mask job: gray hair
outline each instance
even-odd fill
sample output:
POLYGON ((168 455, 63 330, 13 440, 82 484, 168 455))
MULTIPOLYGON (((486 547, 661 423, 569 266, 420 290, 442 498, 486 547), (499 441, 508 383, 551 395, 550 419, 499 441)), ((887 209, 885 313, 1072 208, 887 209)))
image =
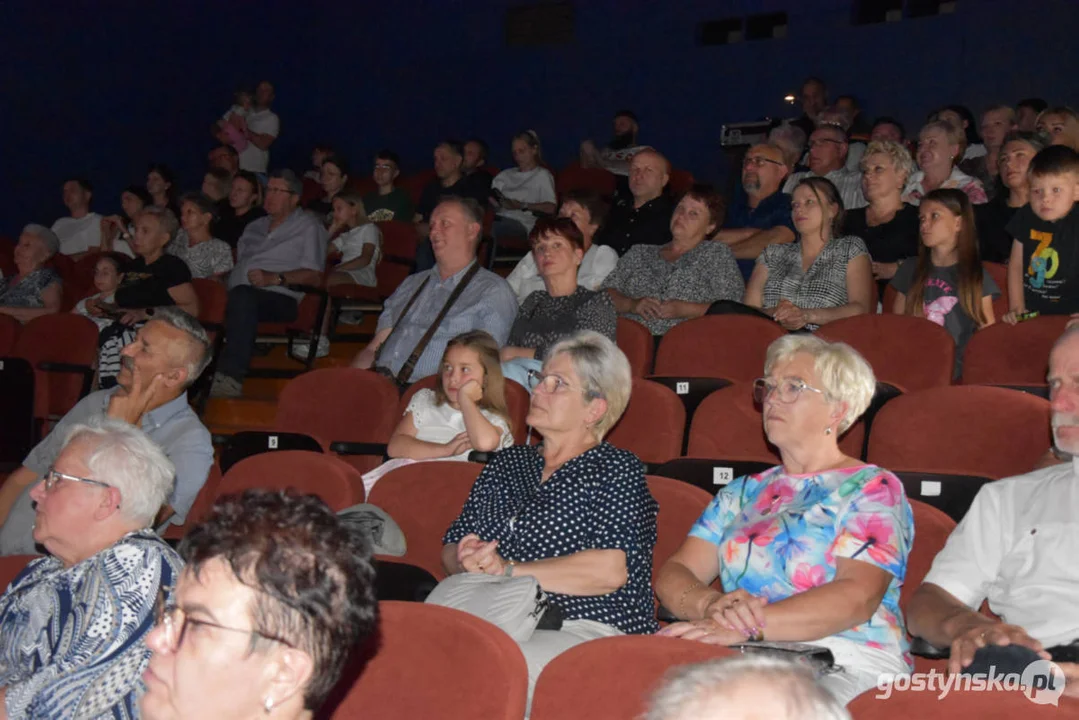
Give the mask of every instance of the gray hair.
POLYGON ((764 370, 766 375, 770 374, 776 365, 802 353, 810 355, 814 360, 814 367, 826 400, 833 403, 842 402, 847 403, 847 410, 838 427, 839 434, 848 429, 868 408, 876 389, 876 381, 872 368, 862 355, 846 343, 826 341, 817 336, 805 334, 790 334, 777 339, 768 347, 764 370))
POLYGON ((303 189, 302 179, 295 174, 291 169, 279 169, 269 173, 269 179, 280 179, 285 181, 288 187, 290 192, 298 197, 302 195, 303 189))
POLYGON ((580 331, 557 343, 548 351, 546 363, 562 352, 568 355, 581 382, 586 399, 605 399, 608 408, 591 429, 600 441, 622 416, 629 401, 632 390, 632 375, 628 359, 615 343, 605 336, 595 331, 580 331))
POLYGON ((474 198, 452 195, 448 195, 442 197, 438 204, 441 205, 449 203, 458 205, 468 220, 475 223, 482 225, 484 219, 485 211, 474 198))
POLYGON ((901 144, 893 141, 885 141, 877 140, 869 143, 865 150, 860 163, 860 170, 865 171, 865 159, 874 154, 884 154, 890 158, 897 173, 902 177, 905 184, 914 168, 914 162, 908 149, 901 144))
POLYGON ((928 131, 935 130, 939 130, 944 133, 949 143, 954 145, 961 146, 965 145, 966 139, 965 134, 962 128, 958 127, 950 121, 942 119, 937 119, 929 122, 924 125, 919 132, 919 138, 928 131))
MULTIPOLYGON (((758 655, 717 659, 674 669, 667 676, 663 685, 653 696, 648 712, 641 720, 696 720, 707 717, 721 717, 714 713, 730 703, 727 697, 740 685, 752 683, 766 687, 771 695, 781 700, 786 712, 775 720, 850 720, 850 716, 844 705, 818 683, 809 669, 789 661, 758 655)), ((723 712, 722 717, 735 719, 734 715, 723 712)))
POLYGON ((768 133, 768 143, 778 146, 783 151, 783 155, 789 169, 794 167, 803 155, 807 141, 806 133, 802 128, 787 121, 785 121, 768 133))
POLYGON ((57 235, 48 227, 36 223, 26 224, 21 233, 32 235, 38 238, 43 244, 48 252, 47 259, 50 258, 58 252, 60 248, 60 241, 57 235))
POLYGON ((139 217, 146 216, 155 218, 161 231, 167 233, 170 241, 175 238, 180 226, 178 221, 171 209, 152 205, 148 205, 138 212, 139 217))
POLYGON ((188 374, 184 387, 188 387, 196 381, 212 359, 210 339, 205 329, 195 317, 175 306, 166 306, 156 309, 150 320, 154 322, 160 321, 183 332, 188 336, 192 349, 188 354, 189 360, 185 363, 188 374))
POLYGON ((106 417, 97 417, 84 424, 78 424, 71 428, 65 441, 65 447, 76 441, 86 439, 93 446, 84 462, 90 471, 91 478, 107 484, 118 489, 121 497, 120 512, 141 527, 148 527, 172 493, 175 479, 175 467, 162 450, 140 429, 123 421, 106 417))

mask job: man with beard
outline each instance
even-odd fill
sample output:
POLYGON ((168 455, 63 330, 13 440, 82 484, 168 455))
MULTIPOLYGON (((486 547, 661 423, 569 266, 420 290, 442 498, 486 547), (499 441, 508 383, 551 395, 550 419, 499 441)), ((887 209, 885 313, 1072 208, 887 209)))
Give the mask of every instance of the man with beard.
POLYGON ((625 176, 630 175, 630 162, 635 155, 649 146, 638 145, 639 124, 635 114, 629 110, 621 110, 615 114, 613 122, 614 138, 600 151, 590 139, 581 144, 580 163, 582 167, 593 167, 606 169, 616 175, 625 176))
POLYGON ((123 349, 121 367, 115 387, 93 393, 83 398, 29 454, 21 467, 11 474, 0 489, 0 555, 31 554, 36 552, 33 536, 35 514, 30 490, 48 473, 63 448, 70 428, 104 416, 123 421, 140 428, 164 451, 176 469, 175 488, 153 524, 157 528, 170 519, 173 524, 182 524, 196 497, 206 480, 213 460, 211 435, 188 403, 187 389, 199 376, 210 359, 210 343, 205 330, 195 318, 174 307, 162 307, 139 330, 135 340, 123 349))
POLYGON ((793 231, 790 196, 780 191, 782 185, 790 170, 785 161, 783 149, 777 145, 769 143, 752 146, 747 152, 743 161, 741 190, 736 192, 734 200, 727 212, 723 227, 715 238, 731 247, 745 278, 751 274, 755 260, 769 244, 793 242, 795 236, 793 231))

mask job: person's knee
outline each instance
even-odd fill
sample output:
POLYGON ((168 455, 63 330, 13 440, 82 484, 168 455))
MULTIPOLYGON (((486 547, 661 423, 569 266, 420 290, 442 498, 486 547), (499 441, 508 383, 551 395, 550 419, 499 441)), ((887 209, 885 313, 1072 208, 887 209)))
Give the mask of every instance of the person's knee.
POLYGON ((247 285, 241 285, 231 289, 228 294, 227 315, 231 317, 235 316, 246 317, 257 314, 258 300, 258 289, 247 285))

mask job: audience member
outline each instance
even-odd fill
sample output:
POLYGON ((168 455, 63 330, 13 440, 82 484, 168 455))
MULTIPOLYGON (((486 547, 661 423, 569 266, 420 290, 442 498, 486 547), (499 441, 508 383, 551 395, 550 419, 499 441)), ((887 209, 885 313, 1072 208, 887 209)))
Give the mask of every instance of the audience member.
POLYGON ((619 110, 613 118, 613 137, 604 148, 598 150, 592 140, 582 142, 579 161, 582 167, 596 167, 605 169, 616 175, 627 176, 631 174, 631 162, 635 155, 648 147, 638 144, 639 124, 637 117, 631 110, 619 110))
POLYGON ((862 159, 861 166, 863 191, 868 203, 866 207, 850 210, 844 214, 843 234, 860 238, 870 253, 874 278, 883 286, 894 276, 900 262, 918 254, 918 211, 914 206, 904 203, 901 196, 913 168, 913 161, 908 151, 901 144, 890 141, 871 141, 862 159))
POLYGON ((215 217, 219 218, 228 210, 232 176, 229 172, 221 168, 211 167, 204 175, 201 190, 214 204, 215 217))
POLYGON ((489 191, 496 172, 486 164, 488 157, 488 146, 484 140, 477 138, 471 138, 463 144, 462 172, 473 184, 479 193, 485 194, 489 191))
POLYGON ((87 303, 93 301, 108 304, 115 304, 114 294, 123 277, 123 271, 126 264, 126 257, 116 252, 102 252, 98 256, 94 266, 93 283, 96 292, 78 302, 72 311, 90 319, 97 325, 99 333, 113 321, 108 317, 92 315, 87 308, 87 303))
POLYGON ((170 604, 164 606, 157 624, 145 640, 151 654, 139 715, 146 720, 248 718, 272 715, 275 720, 305 720, 316 716, 340 678, 353 651, 375 636, 378 620, 375 572, 367 542, 358 538, 314 495, 299 496, 261 490, 250 490, 221 500, 206 519, 187 534, 178 549, 185 565, 170 604))
POLYGON ((467 330, 486 330, 500 346, 505 342, 517 308, 515 297, 505 280, 478 265, 476 258, 482 222, 482 211, 474 199, 449 197, 442 200, 431 215, 431 238, 436 264, 434 268, 409 276, 386 301, 378 320, 376 336, 353 360, 353 367, 380 369, 403 385, 436 373, 439 361, 449 340, 467 330))
POLYGON ((985 156, 987 150, 978 133, 977 123, 971 110, 964 105, 949 105, 930 116, 930 120, 942 120, 948 122, 960 130, 962 134, 962 139, 960 144, 961 152, 957 165, 966 161, 985 156))
POLYGON ((30 493, 37 505, 32 536, 49 551, 49 556, 33 560, 14 580, 0 599, 0 682, 5 718, 129 718, 138 716, 136 704, 150 654, 143 641, 152 628, 155 602, 170 593, 183 565, 178 555, 148 528, 172 489, 174 467, 160 449, 142 432, 121 420, 103 420, 65 428, 64 447, 30 493))
POLYGON ((1036 130, 1048 135, 1053 145, 1065 145, 1079 152, 1079 115, 1070 108, 1061 106, 1043 111, 1039 116, 1036 123, 1036 130))
POLYGON ((261 185, 255 175, 247 171, 240 171, 233 177, 228 200, 229 209, 222 213, 216 225, 215 234, 218 238, 226 242, 231 248, 235 248, 248 225, 252 222, 266 216, 265 210, 261 207, 261 185))
POLYGON ((306 179, 311 179, 317 182, 321 182, 321 170, 324 159, 332 155, 336 154, 334 149, 330 145, 323 143, 315 145, 312 151, 311 158, 311 162, 312 168, 305 172, 303 178, 306 179))
POLYGON ((313 213, 328 227, 333 221, 333 200, 346 186, 348 182, 348 167, 344 158, 339 155, 329 155, 323 158, 320 173, 320 184, 323 191, 322 197, 308 203, 307 210, 313 213))
POLYGON ((786 330, 814 329, 826 323, 846 317, 871 312, 872 280, 870 259, 865 245, 860 238, 842 234, 844 219, 843 203, 835 186, 825 178, 811 177, 800 181, 792 196, 792 216, 797 236, 795 243, 769 246, 760 256, 746 289, 744 302, 771 316, 786 330))
POLYGON ((52 230, 60 240, 59 252, 77 259, 92 249, 96 251, 101 246, 101 216, 91 211, 90 207, 93 195, 93 189, 90 181, 84 178, 72 178, 63 183, 63 201, 69 212, 69 216, 60 218, 53 223, 52 230))
MULTIPOLYGON (((1075 464, 1071 462, 1048 467, 1028 474, 984 484, 907 606, 910 633, 938 647, 950 648, 948 670, 952 673, 1018 673, 1038 659, 1048 660, 1071 648, 1079 633, 1079 618, 1074 611, 1074 598, 1079 587, 1076 575, 1062 569, 1079 551, 1079 538, 1074 531, 1074 517, 1079 506, 1075 464), (986 601, 992 616, 977 610, 986 601)), ((1054 345, 1049 357, 1049 382, 1053 440, 1056 450, 1079 457, 1079 397, 1076 380, 1079 375, 1079 328, 1069 328, 1054 345)), ((1057 662, 1066 677, 1065 694, 1079 697, 1079 663, 1057 662)))
POLYGON ((999 181, 999 157, 1006 135, 1015 129, 1015 112, 1011 107, 1004 105, 997 105, 988 109, 983 114, 980 128, 986 154, 969 162, 969 167, 963 167, 964 171, 981 181, 989 199, 992 200, 1000 190, 999 181))
POLYGON ((152 206, 170 210, 178 217, 180 212, 177 201, 179 194, 179 189, 175 181, 175 175, 170 167, 162 163, 153 163, 147 172, 146 189, 152 200, 152 206))
POLYGON ((24 227, 13 252, 16 274, 8 277, 0 277, 0 314, 11 316, 20 322, 25 323, 38 316, 59 312, 62 300, 62 281, 58 273, 46 264, 57 252, 60 246, 60 240, 53 231, 41 225, 31 224, 24 227))
POLYGON ((906 140, 905 127, 897 120, 888 116, 884 116, 876 118, 870 130, 870 141, 889 141, 901 144, 905 144, 906 140))
POLYGON ((912 173, 903 194, 903 201, 916 206, 925 194, 939 188, 955 188, 964 191, 974 204, 986 203, 988 199, 981 182, 962 171, 956 164, 961 155, 964 138, 962 130, 948 120, 931 120, 920 130, 916 160, 920 169, 912 173))
POLYGON ((170 520, 174 524, 183 524, 199 491, 207 479, 214 453, 210 435, 188 402, 187 390, 210 362, 210 344, 206 332, 194 318, 175 308, 162 308, 139 331, 135 342, 124 348, 116 387, 91 393, 78 402, 59 423, 30 453, 0 488, 0 555, 34 553, 34 517, 32 488, 56 464, 65 440, 73 427, 106 417, 141 428, 161 449, 174 467, 175 481, 163 494, 162 501, 149 510, 143 527, 159 527, 170 520))
POLYGON ((539 371, 547 351, 558 342, 581 330, 593 330, 614 341, 616 332, 617 315, 609 293, 581 287, 578 282, 578 270, 584 258, 584 237, 572 219, 560 218, 540 218, 530 233, 533 257, 538 258, 539 274, 544 284, 544 289, 533 292, 522 303, 501 354, 505 376, 527 388, 529 371, 539 371))
POLYGON ((327 233, 317 218, 298 207, 303 182, 291 170, 279 170, 271 174, 266 191, 265 209, 268 216, 249 223, 238 243, 236 262, 228 281, 229 293, 225 324, 226 342, 218 361, 212 392, 215 397, 238 397, 242 391, 242 384, 254 348, 258 322, 289 322, 295 319, 303 292, 289 288, 289 284, 304 285, 319 285, 326 256, 327 233))
POLYGON ((266 174, 269 163, 269 149, 279 134, 279 117, 270 109, 276 94, 273 86, 269 81, 261 81, 256 88, 253 108, 246 117, 244 134, 248 142, 239 157, 239 168, 255 173, 266 174))
POLYGON ((1036 121, 1041 112, 1048 108, 1048 104, 1044 99, 1038 98, 1027 98, 1018 102, 1016 106, 1016 129, 1022 132, 1028 132, 1032 133, 1036 131, 1036 121))
POLYGON ((208 166, 211 168, 219 168, 228 172, 231 176, 235 176, 239 169, 239 156, 235 149, 230 146, 222 145, 215 148, 208 153, 208 166))
POLYGON ((468 331, 450 340, 443 355, 435 389, 419 389, 412 397, 388 444, 386 453, 391 459, 363 476, 365 490, 369 493, 378 479, 393 469, 419 461, 448 460, 465 461, 472 451, 489 453, 512 446, 513 437, 505 395, 505 383, 500 366, 498 344, 486 331, 468 331))
POLYGON ((373 177, 378 190, 363 196, 363 203, 371 222, 398 221, 411 222, 415 214, 411 198, 406 190, 395 186, 394 183, 400 174, 398 154, 388 150, 381 150, 375 157, 373 177))
POLYGON ((232 250, 227 243, 213 236, 211 229, 214 219, 215 207, 211 199, 202 193, 187 193, 181 199, 181 229, 173 240, 166 248, 166 252, 180 258, 188 267, 192 278, 211 278, 223 280, 225 275, 233 268, 232 250))
POLYGON ((684 320, 704 315, 712 303, 722 300, 741 301, 745 286, 730 248, 723 243, 710 240, 723 221, 724 205, 722 197, 708 185, 695 185, 683 197, 675 209, 670 222, 671 241, 663 246, 645 244, 635 245, 624 255, 601 286, 609 292, 617 312, 646 326, 656 336, 662 335, 684 320))
POLYGON ((122 214, 104 217, 101 221, 101 252, 117 252, 130 258, 135 258, 135 253, 131 246, 135 230, 135 218, 144 208, 153 204, 152 198, 144 186, 132 185, 125 188, 121 195, 121 202, 122 214))
POLYGON ((734 203, 727 212, 722 228, 714 239, 729 245, 744 276, 748 276, 752 271, 753 262, 768 245, 788 243, 794 240, 790 209, 790 196, 780 191, 789 172, 782 148, 773 144, 757 144, 748 149, 743 161, 741 176, 741 191, 736 191, 734 203))
POLYGON ((1010 311, 1002 320, 1014 325, 1025 312, 1036 312, 1043 314, 1073 314, 1079 312, 1079 268, 1076 263, 1079 252, 1079 212, 1075 208, 1079 195, 1079 153, 1064 145, 1053 145, 1040 151, 1030 162, 1030 202, 1016 212, 1007 226, 1008 233, 1014 238, 1008 267, 1008 291, 1010 311))
MULTIPOLYGON (((564 193, 558 216, 571 219, 581 233, 584 256, 577 270, 577 284, 590 290, 596 290, 605 277, 613 270, 618 260, 617 254, 611 247, 593 244, 593 238, 606 219, 608 208, 606 201, 597 193, 591 190, 570 190, 564 193)), ((536 254, 530 251, 518 263, 506 279, 521 303, 535 291, 546 289, 546 285, 537 268, 536 254)))
POLYGON ((818 113, 817 120, 817 128, 828 126, 839 128, 847 138, 848 144, 848 150, 845 161, 844 167, 851 171, 857 171, 860 166, 860 161, 866 147, 866 136, 864 135, 856 139, 850 134, 853 126, 853 117, 848 109, 839 105, 833 105, 825 108, 818 113))
POLYGON ((790 120, 785 120, 769 131, 766 144, 774 144, 782 150, 784 162, 789 172, 793 172, 798 167, 805 152, 807 141, 807 136, 800 126, 793 124, 790 120))
POLYGON ((1009 258, 1013 239, 1007 232, 1007 225, 1018 210, 1029 203, 1030 179, 1028 173, 1030 162, 1035 155, 1049 144, 1047 136, 1033 132, 1013 131, 1007 134, 998 155, 998 178, 1003 190, 999 192, 988 202, 974 207, 981 260, 1005 264, 1009 258))
POLYGON ((242 87, 234 93, 234 100, 232 105, 215 125, 214 130, 218 139, 239 152, 243 152, 248 143, 246 132, 247 127, 246 122, 248 115, 252 112, 254 103, 254 96, 248 87, 242 87))
POLYGON ((865 206, 866 202, 862 192, 860 172, 846 168, 849 146, 845 131, 836 125, 822 125, 812 132, 809 143, 808 170, 795 173, 788 178, 783 191, 791 195, 802 179, 816 177, 827 178, 838 189, 844 208, 851 209, 865 206))
POLYGON ((871 128, 866 122, 859 103, 856 97, 852 95, 841 95, 836 100, 834 106, 839 110, 845 113, 851 120, 851 126, 848 131, 851 137, 864 142, 868 142, 871 128))
POLYGON ((817 128, 817 117, 820 111, 828 105, 828 89, 823 80, 815 77, 809 77, 803 83, 799 95, 799 100, 803 114, 792 122, 804 132, 806 137, 810 137, 817 128))
POLYGON ((434 210, 445 197, 471 198, 480 205, 481 213, 487 206, 487 193, 479 189, 462 174, 463 150, 459 142, 448 140, 438 145, 434 152, 434 166, 436 177, 423 188, 414 219, 422 241, 417 251, 416 271, 420 272, 431 269, 436 264, 431 241, 429 237, 431 216, 434 210))
POLYGON ((956 344, 955 377, 960 377, 965 346, 974 332, 995 323, 992 301, 1002 293, 991 276, 984 272, 979 256, 972 206, 964 193, 956 189, 938 189, 928 194, 919 206, 920 235, 921 241, 918 256, 902 263, 891 283, 897 292, 892 312, 922 317, 944 327, 951 335, 956 344))
POLYGON ((502 171, 492 180, 490 204, 495 208, 495 218, 491 232, 496 242, 503 237, 527 237, 536 221, 537 215, 551 215, 558 209, 554 178, 551 172, 540 164, 542 160, 540 142, 535 132, 528 130, 513 136, 512 151, 516 167, 502 171))
POLYGON ((689 536, 659 571, 655 586, 658 599, 685 622, 670 625, 660 634, 726 645, 755 640, 807 642, 830 649, 839 667, 820 681, 843 704, 876 685, 879 674, 907 674, 913 667, 899 601, 914 533, 913 515, 901 481, 887 470, 845 455, 836 441, 867 410, 876 388, 874 373, 862 356, 844 343, 831 343, 812 335, 799 334, 782 337, 768 348, 764 377, 754 382, 754 398, 762 405, 765 434, 779 452, 783 464, 759 474, 740 477, 722 489, 691 530, 689 536), (709 587, 719 577, 723 591, 709 587), (829 518, 823 523, 807 521, 812 517, 829 518))
POLYGON ((653 695, 648 713, 642 720, 759 720, 764 717, 773 720, 850 720, 850 716, 843 705, 818 683, 813 671, 801 664, 773 657, 758 655, 744 655, 679 667, 669 672, 663 684, 653 695))
POLYGON ((329 229, 331 252, 341 253, 340 261, 334 266, 327 280, 329 286, 354 284, 372 287, 377 285, 376 268, 381 256, 382 235, 378 226, 370 221, 360 195, 352 189, 346 189, 335 195, 333 202, 333 219, 329 229))
POLYGON ((596 235, 595 242, 612 247, 620 256, 625 255, 635 244, 662 245, 670 241, 669 227, 674 206, 665 191, 669 179, 670 165, 666 158, 657 151, 649 148, 636 153, 630 163, 629 185, 630 197, 618 194, 606 221, 596 235))
POLYGON ((588 640, 627 633, 651 633, 657 629, 651 591, 652 555, 656 540, 657 505, 648 489, 641 462, 631 453, 604 442, 603 437, 620 418, 630 398, 632 379, 628 360, 611 340, 587 330, 551 347, 541 373, 537 373, 527 423, 544 437, 543 445, 516 445, 497 454, 482 470, 463 509, 445 534, 442 560, 447 573, 481 573, 493 576, 534 577, 563 615, 561 630, 537 629, 521 647, 528 665, 530 693, 543 667, 563 651, 588 640))

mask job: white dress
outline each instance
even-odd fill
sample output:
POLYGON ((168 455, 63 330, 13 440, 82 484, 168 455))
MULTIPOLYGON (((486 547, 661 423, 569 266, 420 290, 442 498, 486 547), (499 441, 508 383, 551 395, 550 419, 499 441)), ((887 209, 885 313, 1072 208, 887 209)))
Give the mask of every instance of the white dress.
MULTIPOLYGON (((436 405, 435 392, 429 389, 422 389, 415 393, 406 409, 405 414, 411 413, 414 425, 417 431, 416 438, 423 441, 444 444, 466 430, 463 414, 448 404, 436 405)), ((407 458, 393 458, 363 476, 365 489, 368 494, 378 479, 393 469, 416 462, 437 461, 467 461, 470 450, 454 456, 420 461, 407 458)), ((502 432, 498 449, 503 449, 513 445, 513 436, 506 420, 489 410, 481 409, 481 415, 502 432)))
POLYGON ((375 223, 366 223, 339 235, 332 241, 332 245, 342 253, 341 263, 349 262, 358 258, 362 255, 364 247, 368 245, 374 245, 374 253, 369 263, 364 267, 342 271, 351 276, 356 284, 375 288, 377 284, 375 268, 380 259, 381 253, 381 231, 375 223))

